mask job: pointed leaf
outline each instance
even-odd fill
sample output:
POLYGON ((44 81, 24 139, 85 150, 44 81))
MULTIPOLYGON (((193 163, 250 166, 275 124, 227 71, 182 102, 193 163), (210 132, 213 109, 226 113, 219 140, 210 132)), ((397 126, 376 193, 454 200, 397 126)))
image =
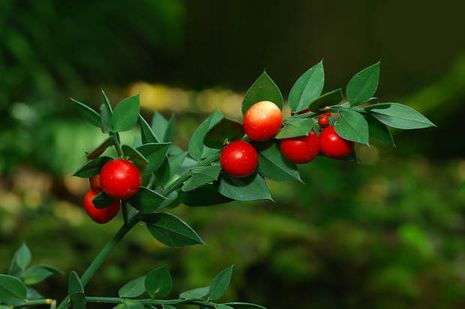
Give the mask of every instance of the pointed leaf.
POLYGON ((156 174, 158 180, 159 180, 160 184, 164 186, 176 173, 178 169, 182 164, 186 158, 187 154, 187 152, 181 152, 176 154, 168 155, 166 159, 157 171, 156 174))
POLYGON ((209 147, 219 149, 224 147, 226 141, 232 141, 237 140, 242 138, 245 133, 244 132, 243 125, 239 123, 225 118, 211 129, 207 134, 204 139, 204 144, 209 147))
POLYGON ((386 125, 394 128, 403 129, 415 129, 426 128, 435 126, 430 120, 417 111, 410 107, 402 104, 396 103, 379 103, 370 106, 365 109, 370 112, 369 113, 378 120, 386 125))
POLYGON ((17 278, 12 276, 0 274, 0 302, 5 304, 15 306, 19 306, 25 303, 27 295, 27 289, 23 282, 17 278))
POLYGON ((277 105, 281 110, 284 104, 284 100, 280 90, 276 84, 266 72, 263 72, 247 91, 244 98, 242 106, 242 112, 244 116, 248 109, 253 105, 258 102, 263 101, 270 101, 277 105))
POLYGON ((368 145, 369 143, 369 133, 367 121, 365 119, 361 114, 353 110, 348 109, 344 109, 340 111, 340 118, 335 123, 334 127, 338 135, 347 140, 348 140, 368 145))
POLYGON ((126 298, 136 298, 142 295, 146 292, 145 284, 145 280, 146 276, 142 276, 133 280, 132 280, 119 289, 118 293, 119 297, 126 298))
POLYGON ((210 285, 209 297, 209 301, 210 300, 214 301, 219 299, 224 295, 226 291, 229 286, 231 279, 234 266, 235 265, 233 265, 229 267, 220 272, 212 281, 210 285))
POLYGON ((189 225, 179 218, 172 214, 166 213, 158 213, 146 217, 147 226, 151 234, 162 243, 170 247, 181 247, 189 245, 202 244, 204 243, 200 237, 189 225))
POLYGON ((277 139, 284 139, 288 138, 299 137, 308 135, 312 128, 317 127, 317 120, 313 118, 308 118, 292 117, 285 120, 283 128, 279 132, 276 136, 277 139))
POLYGON ((88 162, 72 175, 75 176, 83 178, 88 178, 94 175, 95 175, 99 174, 103 166, 113 158, 105 156, 104 157, 100 157, 96 159, 88 161, 88 162))
POLYGON ((205 297, 209 294, 210 288, 211 287, 200 287, 202 288, 198 288, 186 291, 181 293, 179 296, 182 299, 201 299, 205 297))
POLYGON ((218 192, 218 186, 215 184, 209 184, 211 185, 206 185, 191 191, 183 193, 183 197, 182 200, 185 205, 193 207, 206 206, 219 205, 217 204, 227 203, 233 200, 224 196, 218 192))
POLYGON ((106 139, 86 156, 88 160, 96 159, 97 158, 102 154, 104 153, 107 148, 113 145, 113 141, 112 137, 109 137, 106 139))
POLYGON ((82 283, 79 277, 75 271, 72 271, 69 276, 68 285, 68 295, 70 296, 71 304, 73 309, 86 309, 84 290, 82 283))
POLYGON ((115 200, 107 195, 103 192, 103 191, 96 195, 92 201, 92 202, 97 209, 103 209, 109 206, 115 202, 115 200))
POLYGON ((100 123, 101 129, 103 133, 107 133, 111 131, 112 129, 112 112, 111 108, 112 107, 107 104, 102 104, 100 107, 100 123))
POLYGON ((41 282, 53 275, 58 273, 60 272, 56 269, 52 267, 44 265, 39 265, 41 266, 34 266, 29 268, 24 272, 21 274, 21 278, 26 285, 33 285, 41 282))
POLYGON ((246 178, 238 178, 232 177, 225 175, 221 175, 219 183, 219 193, 226 197, 236 200, 244 201, 263 200, 272 200, 269 190, 263 177, 262 177, 257 173, 253 175, 246 178))
POLYGON ((146 277, 145 282, 145 287, 149 295, 153 299, 160 297, 164 297, 168 295, 171 291, 173 287, 173 283, 172 278, 168 269, 165 265, 152 270, 146 277))
POLYGON ((145 144, 136 149, 149 161, 146 167, 142 172, 143 175, 147 175, 152 173, 158 169, 166 158, 166 154, 169 148, 170 144, 168 143, 151 143, 145 144))
POLYGON ((369 135, 370 139, 375 139, 383 143, 388 144, 395 146, 393 137, 387 126, 382 123, 375 118, 369 115, 366 118, 369 128, 369 135))
POLYGON ((192 175, 184 184, 182 188, 183 191, 190 191, 212 182, 217 180, 219 176, 221 169, 222 168, 218 165, 214 166, 200 166, 194 167, 191 171, 192 175))
POLYGON ((138 210, 143 213, 151 213, 161 208, 162 203, 166 198, 158 193, 152 190, 145 187, 141 187, 137 193, 137 194, 129 198, 128 201, 132 206, 138 210))
POLYGON ((148 163, 148 159, 140 152, 132 147, 128 145, 123 145, 122 148, 124 155, 128 157, 137 167, 140 171, 144 170, 148 163))
POLYGON ((348 101, 354 105, 365 103, 371 99, 374 95, 378 87, 380 66, 380 63, 378 62, 362 70, 352 77, 347 86, 346 92, 348 101))
POLYGON ((198 160, 202 159, 204 155, 204 141, 205 137, 209 131, 221 121, 224 117, 221 111, 217 110, 209 116, 206 120, 201 123, 199 127, 195 130, 190 139, 188 148, 190 156, 195 159, 198 160))
POLYGON ((293 180, 302 181, 300 177, 299 172, 295 164, 289 161, 284 158, 277 143, 271 143, 263 144, 259 146, 259 173, 264 176, 276 181, 291 181, 293 180))
POLYGON ((135 95, 124 99, 116 105, 113 111, 112 120, 112 127, 114 131, 118 132, 127 131, 135 127, 139 119, 140 101, 139 95, 135 95))
POLYGON ((315 65, 308 70, 299 77, 293 86, 289 94, 289 106, 293 112, 300 112, 308 109, 310 103, 319 97, 323 89, 324 83, 324 73, 323 62, 321 61, 315 65))
POLYGON ((161 141, 157 139, 154 132, 153 133, 152 129, 148 124, 144 118, 140 115, 139 116, 139 122, 141 130, 141 136, 142 142, 143 144, 150 143, 156 143, 161 141))
POLYGON ((13 258, 14 263, 23 271, 28 267, 31 262, 32 256, 31 252, 27 245, 23 243, 20 247, 16 252, 13 258))
POLYGON ((70 98, 76 105, 81 116, 87 120, 90 123, 95 126, 99 128, 101 127, 100 116, 97 112, 85 104, 79 101, 72 98, 70 98))
POLYGON ((154 113, 151 126, 156 138, 160 142, 171 142, 173 139, 175 131, 175 119, 174 114, 171 116, 169 120, 166 120, 164 116, 157 112, 155 113, 154 113))
POLYGON ((327 106, 331 106, 335 105, 339 103, 343 100, 342 91, 341 89, 338 89, 331 91, 324 94, 319 97, 309 104, 309 109, 314 110, 318 108, 327 106))

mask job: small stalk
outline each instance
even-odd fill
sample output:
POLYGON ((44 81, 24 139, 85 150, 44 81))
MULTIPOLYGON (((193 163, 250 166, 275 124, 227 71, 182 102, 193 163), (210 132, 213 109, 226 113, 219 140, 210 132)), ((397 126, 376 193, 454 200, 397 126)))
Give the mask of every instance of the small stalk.
POLYGON ((39 299, 35 300, 27 300, 24 306, 28 306, 45 305, 49 305, 50 307, 50 309, 55 309, 56 307, 56 300, 52 299, 39 299))

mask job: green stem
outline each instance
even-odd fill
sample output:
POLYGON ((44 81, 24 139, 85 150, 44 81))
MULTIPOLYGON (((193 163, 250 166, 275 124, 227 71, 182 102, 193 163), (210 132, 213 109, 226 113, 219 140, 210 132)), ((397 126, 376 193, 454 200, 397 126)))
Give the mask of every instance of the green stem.
MULTIPOLYGON (((175 299, 162 300, 150 299, 134 299, 132 300, 145 305, 173 305, 182 304, 201 305, 214 306, 214 304, 203 300, 175 299)), ((109 303, 116 304, 124 302, 125 298, 113 297, 96 297, 86 296, 86 302, 91 303, 109 303)))
POLYGON ((119 133, 111 132, 109 133, 113 140, 113 144, 114 144, 116 150, 119 157, 123 157, 123 152, 121 147, 119 138, 118 134, 119 133))
POLYGON ((23 305, 27 306, 44 305, 50 305, 50 307, 51 309, 55 309, 56 307, 56 300, 52 299, 38 299, 36 300, 27 300, 27 302, 23 305))
MULTIPOLYGON (((96 257, 88 267, 85 271, 81 277, 81 281, 84 287, 90 280, 106 259, 108 257, 112 250, 122 239, 140 220, 140 216, 137 214, 128 219, 130 220, 122 226, 111 240, 104 246, 96 257)), ((60 309, 67 308, 69 301, 69 297, 66 297, 58 307, 60 309)))

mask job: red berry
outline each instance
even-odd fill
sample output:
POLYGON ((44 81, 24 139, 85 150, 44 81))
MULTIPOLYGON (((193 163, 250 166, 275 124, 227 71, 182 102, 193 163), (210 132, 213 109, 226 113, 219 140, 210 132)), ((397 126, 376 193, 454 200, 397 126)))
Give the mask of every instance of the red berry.
POLYGON ((90 184, 90 186, 93 191, 100 192, 102 188, 101 189, 100 180, 100 175, 94 175, 89 178, 90 184))
POLYGON ((297 163, 306 163, 310 161, 315 158, 318 154, 320 149, 320 142, 317 134, 312 130, 307 136, 285 139, 281 141, 280 146, 281 151, 285 158, 292 162, 297 163))
POLYGON ((254 173, 257 168, 258 164, 258 156, 257 152, 253 146, 249 143, 243 140, 238 140, 231 143, 224 147, 221 153, 220 160, 222 169, 227 173, 232 176, 239 177, 245 177, 250 175, 254 173))
POLYGON ((91 219, 97 223, 101 224, 106 223, 110 221, 118 214, 120 207, 120 201, 116 200, 110 205, 102 209, 97 209, 93 203, 93 199, 95 198, 98 193, 92 190, 87 192, 84 198, 84 206, 87 213, 91 219))
POLYGON ((124 159, 115 159, 105 164, 100 173, 100 183, 103 191, 112 198, 125 199, 137 193, 140 187, 142 179, 141 178, 141 173, 133 163, 124 159))
POLYGON ((329 118, 326 116, 321 116, 318 121, 318 122, 321 127, 325 127, 328 126, 329 122, 329 118))
POLYGON ((245 132, 250 139, 257 141, 265 141, 270 139, 278 133, 282 125, 282 113, 279 107, 271 101, 262 101, 257 103, 256 103, 249 108, 246 113, 243 124, 245 132))
POLYGON ((354 142, 350 141, 344 139, 337 134, 333 126, 329 126, 322 131, 320 135, 320 146, 322 154, 328 157, 338 159, 346 157, 352 153, 354 142))

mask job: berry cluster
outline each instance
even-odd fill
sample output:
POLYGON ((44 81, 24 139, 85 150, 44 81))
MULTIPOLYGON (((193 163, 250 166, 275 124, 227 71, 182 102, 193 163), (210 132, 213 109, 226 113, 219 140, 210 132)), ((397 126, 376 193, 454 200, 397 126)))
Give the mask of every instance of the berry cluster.
MULTIPOLYGON (((283 156, 288 160, 294 163, 301 164, 310 162, 320 153, 328 157, 338 159, 344 158, 348 156, 352 153, 354 143, 344 139, 337 134, 333 125, 330 126, 330 120, 333 116, 332 113, 325 113, 317 117, 319 128, 311 128, 306 136, 283 139, 280 142, 280 149, 283 156)), ((283 116, 280 108, 274 103, 270 101, 262 101, 254 104, 248 109, 245 115, 243 125, 244 130, 248 138, 253 142, 264 142, 273 139, 282 128, 283 116)), ((229 143, 223 149, 220 158, 222 169, 231 176, 238 177, 247 177, 254 173, 258 166, 258 154, 252 144, 244 140, 239 140, 229 143)), ((312 113, 308 110, 300 114, 312 113)))
POLYGON ((102 224, 111 221, 118 213, 121 207, 121 199, 126 199, 137 193, 141 185, 142 180, 140 171, 132 162, 124 159, 119 158, 110 161, 104 165, 100 173, 89 178, 91 190, 88 191, 84 198, 84 206, 87 213, 94 222, 102 224), (103 191, 114 201, 104 208, 97 208, 93 201, 96 196, 103 191))

